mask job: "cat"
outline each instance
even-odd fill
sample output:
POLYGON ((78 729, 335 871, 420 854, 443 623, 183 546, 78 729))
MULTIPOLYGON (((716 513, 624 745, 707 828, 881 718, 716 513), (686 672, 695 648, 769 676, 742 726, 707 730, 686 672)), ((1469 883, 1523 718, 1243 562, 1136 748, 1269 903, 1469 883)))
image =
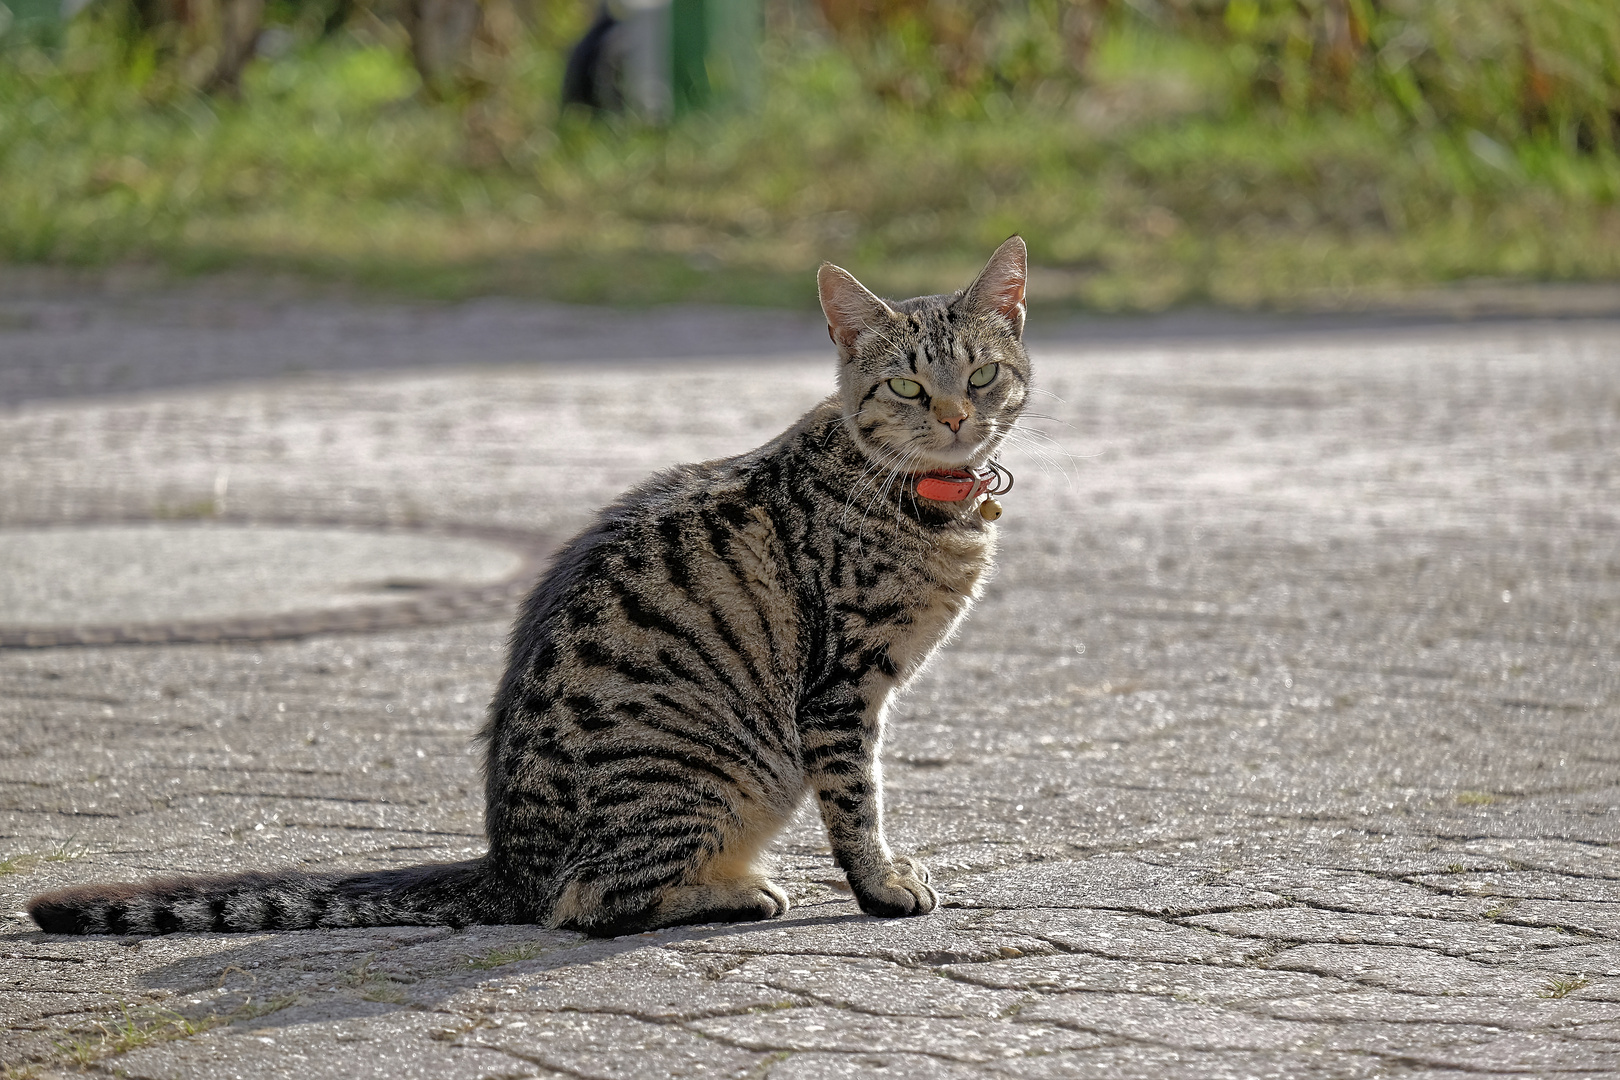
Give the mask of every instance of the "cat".
POLYGON ((425 924, 532 923, 610 936, 681 924, 768 919, 786 913, 790 900, 759 865, 769 843, 813 790, 834 856, 863 912, 886 917, 927 914, 939 901, 922 861, 892 852, 884 836, 880 750, 888 702, 957 628, 991 569, 996 529, 980 500, 991 474, 989 463, 1020 416, 1030 389, 1031 363, 1022 344, 1027 250, 1016 235, 1001 245, 972 284, 955 294, 887 303, 830 262, 818 271, 819 297, 838 356, 837 391, 767 445, 733 458, 667 469, 621 497, 564 548, 521 607, 485 730, 487 855, 470 861, 361 873, 247 873, 68 888, 34 897, 27 910, 41 928, 54 933, 151 933, 425 924))

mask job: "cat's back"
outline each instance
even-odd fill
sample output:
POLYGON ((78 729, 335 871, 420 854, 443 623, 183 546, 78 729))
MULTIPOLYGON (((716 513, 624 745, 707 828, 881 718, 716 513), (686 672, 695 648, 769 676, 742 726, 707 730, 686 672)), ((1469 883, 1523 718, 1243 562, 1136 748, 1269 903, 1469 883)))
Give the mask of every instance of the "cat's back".
POLYGON ((527 599, 514 628, 507 675, 496 698, 495 725, 515 705, 530 717, 549 715, 572 695, 575 714, 639 708, 633 701, 680 682, 705 687, 738 709, 791 712, 798 668, 801 597, 778 524, 783 503, 764 494, 778 471, 784 437, 737 458, 671 467, 649 478, 603 510, 593 525, 567 545, 527 599))

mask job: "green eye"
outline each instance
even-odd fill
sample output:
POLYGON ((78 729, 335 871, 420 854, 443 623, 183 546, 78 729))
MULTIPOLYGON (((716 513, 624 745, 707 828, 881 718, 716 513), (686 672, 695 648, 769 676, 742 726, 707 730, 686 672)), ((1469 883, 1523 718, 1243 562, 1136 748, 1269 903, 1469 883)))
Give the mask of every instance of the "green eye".
POLYGON ((993 362, 982 366, 971 373, 969 380, 970 385, 977 387, 987 386, 997 376, 999 365, 993 362))
POLYGON ((903 398, 912 399, 919 397, 923 389, 919 383, 909 379, 895 378, 888 380, 888 385, 894 393, 903 398))

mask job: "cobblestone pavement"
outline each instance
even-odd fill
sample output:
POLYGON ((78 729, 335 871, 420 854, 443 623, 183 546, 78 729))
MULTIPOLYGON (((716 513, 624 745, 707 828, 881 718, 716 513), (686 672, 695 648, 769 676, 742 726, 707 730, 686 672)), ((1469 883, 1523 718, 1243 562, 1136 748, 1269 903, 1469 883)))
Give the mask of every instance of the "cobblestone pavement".
MULTIPOLYGON (((1001 572, 962 633, 898 708, 886 756, 891 839, 930 861, 947 902, 929 918, 883 922, 858 915, 808 814, 779 843, 780 878, 796 905, 781 922, 677 930, 602 942, 526 926, 76 939, 41 936, 17 913, 32 892, 73 882, 291 864, 363 868, 469 856, 481 846, 473 733, 499 670, 506 616, 475 607, 430 625, 382 624, 297 639, 0 649, 0 1065, 21 1076, 390 1078, 531 1077, 1309 1077, 1620 1076, 1620 322, 1575 321, 1173 340, 1048 341, 1035 350, 1054 455, 1035 445, 1007 456, 1019 479, 1002 522, 1001 572)), ((349 339, 354 370, 285 372, 251 317, 197 325, 45 296, 13 310, 94 310, 106 325, 80 342, 134 341, 120 386, 52 387, 40 356, 73 356, 48 318, 14 317, 0 329, 0 529, 93 521, 324 522, 406 532, 448 527, 563 537, 615 492, 661 464, 738 452, 775 433, 831 386, 831 360, 815 339, 746 355, 759 317, 710 312, 718 359, 683 344, 679 363, 538 341, 470 367, 457 346, 475 308, 412 313, 417 349, 398 364, 349 339)), ((330 301, 309 320, 384 329, 398 312, 330 301)), ((305 344, 296 302, 274 324, 305 344)), ((656 342, 664 316, 640 316, 636 333, 656 342)))

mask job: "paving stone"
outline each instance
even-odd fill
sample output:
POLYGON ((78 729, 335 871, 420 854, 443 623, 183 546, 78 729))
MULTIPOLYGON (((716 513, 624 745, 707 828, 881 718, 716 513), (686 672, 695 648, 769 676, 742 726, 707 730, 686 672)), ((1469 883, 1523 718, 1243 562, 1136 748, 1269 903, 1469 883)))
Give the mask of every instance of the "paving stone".
POLYGON ((1336 1055, 1321 1051, 1310 1052, 1200 1051, 1162 1047, 1135 1045, 1103 1048, 1087 1052, 1050 1055, 997 1063, 996 1073, 1033 1080, 1259 1080, 1354 1080, 1402 1075, 1388 1070, 1382 1062, 1362 1056, 1336 1055))
POLYGON ((1489 899, 1453 895, 1406 881, 1394 880, 1365 873, 1328 870, 1318 867, 1269 867, 1231 871, 1226 879, 1234 884, 1278 893, 1288 901, 1343 911, 1356 911, 1380 915, 1400 915, 1433 918, 1478 918, 1499 904, 1489 899))
POLYGON ((1161 963, 1112 960, 1088 955, 1063 955, 967 965, 948 965, 938 970, 953 979, 981 986, 1047 993, 1081 991, 1105 993, 1123 992, 1167 996, 1180 1000, 1219 1004, 1230 1004, 1319 993, 1349 992, 1358 988, 1354 984, 1326 976, 1261 968, 1236 968, 1188 963, 1161 963))
POLYGON ((1065 951, 1078 951, 1111 958, 1209 964, 1240 964, 1272 952, 1275 946, 1271 941, 1237 938, 1166 920, 1116 912, 1060 909, 1035 912, 1000 911, 990 914, 981 925, 1034 935, 1065 951))
POLYGON ((1503 970, 1461 958, 1417 948, 1365 945, 1305 945, 1280 951, 1268 961, 1273 969, 1310 972, 1415 994, 1508 997, 1518 998, 1533 997, 1545 989, 1547 976, 1518 969, 1503 970))
POLYGON ((873 1016, 836 1008, 816 1007, 693 1021, 690 1027, 724 1043, 766 1052, 826 1051, 855 1046, 864 1051, 921 1054, 967 1063, 979 1063, 1100 1045, 1104 1041, 1096 1036, 1037 1022, 998 1023, 961 1019, 873 1016))
POLYGON ((874 1054, 844 1051, 835 1053, 799 1052, 787 1055, 785 1059, 771 1066, 766 1075, 772 1080, 861 1080, 867 1077, 894 1078, 937 1078, 941 1080, 965 1080, 987 1076, 984 1069, 927 1055, 894 1053, 874 1054))
MULTIPOLYGON (((527 1010, 550 1012, 614 1013, 654 1022, 687 1020, 754 1009, 773 1009, 812 1004, 811 999, 717 963, 704 963, 712 958, 654 948, 642 948, 593 962, 548 964, 544 961, 519 962, 498 969, 502 992, 516 991, 516 999, 502 1003, 508 1008, 518 1005, 527 1010)), ((442 979, 406 991, 406 998, 452 1009, 487 992, 485 988, 468 989, 448 998, 440 998, 442 979)))
POLYGON ((1518 925, 1559 927, 1581 934, 1620 940, 1620 902, 1584 902, 1553 900, 1513 900, 1493 902, 1489 916, 1503 922, 1518 925))
POLYGON ((1543 871, 1502 871, 1419 876, 1416 880, 1437 889, 1489 898, 1529 898, 1547 900, 1611 902, 1620 889, 1620 881, 1576 877, 1543 871))
MULTIPOLYGON (((292 1027, 266 1025, 263 1021, 210 1031, 186 1040, 133 1051, 116 1058, 120 1074, 139 1080, 250 1080, 292 1076, 360 1080, 398 1078, 429 1080, 483 1080, 489 1076, 512 1075, 512 1057, 496 1050, 458 1044, 436 1037, 445 1031, 444 1017, 393 1008, 375 1016, 308 1022, 292 1027)), ((537 1075, 524 1062, 523 1075, 537 1075)))
MULTIPOLYGON (((1513 958, 1512 963, 1527 970, 1584 975, 1620 970, 1620 942, 1604 942, 1566 947, 1513 958)), ((1486 957, 1489 961, 1498 962, 1495 957, 1486 957)))
POLYGON ((842 956, 883 959, 900 964, 933 966, 952 963, 984 961, 1011 956, 1050 953, 1058 951, 1052 943, 1023 929, 1007 926, 1000 913, 939 909, 927 919, 883 920, 857 915, 853 904, 825 904, 813 909, 796 909, 783 919, 767 924, 747 924, 722 930, 690 932, 669 941, 668 948, 692 952, 842 956))
POLYGON ((942 971, 922 970, 879 960, 775 955, 752 957, 725 973, 724 982, 755 982, 827 1005, 876 1015, 992 1019, 1017 1013, 1029 1001, 1031 993, 986 988, 951 978, 942 971))
MULTIPOLYGON (((769 1065, 770 1052, 757 1052, 674 1025, 652 1023, 624 1016, 565 1012, 500 1014, 482 1019, 493 1025, 475 1027, 452 1044, 485 1050, 494 1049, 509 1058, 504 1070, 526 1076, 530 1066, 574 1076, 585 1075, 613 1080, 642 1080, 651 1068, 671 1077, 753 1077, 769 1065)), ((714 1019, 699 1023, 725 1023, 714 1019)))
POLYGON ((950 903, 966 907, 1035 908, 1114 908, 1156 915, 1184 915, 1242 907, 1265 907, 1286 902, 1274 893, 1207 882, 1211 875, 1185 869, 1157 866, 1121 856, 1107 856, 1081 862, 1049 862, 956 881, 949 895, 950 903))
POLYGON ((1333 1031, 1328 1025, 1247 1015, 1221 1007, 1143 994, 1062 993, 1044 996, 1019 1012, 1021 1019, 1042 1020, 1103 1036, 1195 1050, 1297 1050, 1321 1044, 1333 1031))
POLYGON ((1453 1047, 1422 1045, 1407 1049, 1400 1055, 1410 1062, 1431 1067, 1465 1069, 1476 1073, 1510 1073, 1545 1075, 1562 1073, 1612 1075, 1620 1071, 1620 1046, 1609 1046, 1552 1035, 1515 1032, 1496 1036, 1486 1041, 1453 1047))
POLYGON ((1527 950, 1564 948, 1570 944, 1570 936, 1555 930, 1520 927, 1480 921, 1467 922, 1386 914, 1351 913, 1303 908, 1284 908, 1265 911, 1224 913, 1190 917, 1181 921, 1225 934, 1284 942, 1333 942, 1347 944, 1409 944, 1459 957, 1478 953, 1512 951, 1517 964, 1527 950))
POLYGON ((1427 1023, 1471 1024, 1507 1029, 1556 1031, 1571 1035, 1589 1026, 1612 1023, 1620 1019, 1613 1006, 1599 1006, 1589 1002, 1547 998, 1489 999, 1432 996, 1364 988, 1351 993, 1335 993, 1257 1001, 1248 1011, 1283 1018, 1332 1022, 1381 1021, 1392 1023, 1427 1023))

